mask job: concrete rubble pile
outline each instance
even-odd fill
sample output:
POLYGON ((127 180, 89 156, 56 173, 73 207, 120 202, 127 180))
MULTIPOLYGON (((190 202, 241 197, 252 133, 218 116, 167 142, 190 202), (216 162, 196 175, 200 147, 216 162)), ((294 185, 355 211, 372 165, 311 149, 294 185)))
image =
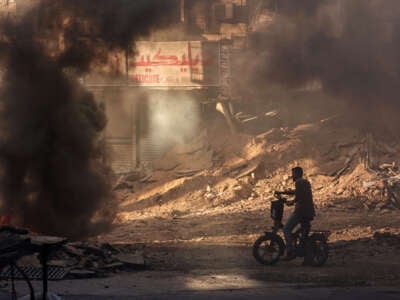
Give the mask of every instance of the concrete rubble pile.
POLYGON ((362 184, 362 192, 368 195, 368 200, 365 204, 368 208, 382 211, 395 208, 400 209, 400 171, 398 157, 399 150, 396 143, 392 142, 391 144, 384 141, 378 141, 371 136, 367 136, 367 142, 368 148, 365 167, 371 175, 370 180, 364 180, 362 184))
POLYGON ((363 182, 363 189, 369 197, 365 204, 366 208, 378 210, 382 210, 393 209, 395 208, 400 209, 400 174, 396 175, 390 175, 386 172, 381 172, 376 174, 376 175, 372 180, 363 182))
MULTIPOLYGON (((314 186, 320 188, 316 193, 318 198, 329 195, 328 201, 334 201, 338 206, 355 207, 359 205, 367 210, 384 211, 395 209, 400 209, 400 177, 399 158, 400 148, 395 141, 384 137, 378 137, 371 134, 362 134, 356 131, 335 129, 330 126, 318 127, 320 133, 311 131, 312 135, 305 137, 305 141, 297 148, 304 149, 310 141, 322 141, 316 151, 308 153, 316 161, 316 170, 313 175, 312 181, 314 186), (342 199, 343 205, 339 205, 342 199)), ((294 137, 302 140, 301 134, 294 137)), ((301 157, 308 154, 302 153, 301 157)))
POLYGON ((400 176, 399 159, 400 147, 396 141, 387 137, 375 136, 355 129, 339 126, 341 121, 334 118, 321 120, 315 124, 305 124, 292 128, 274 128, 257 135, 237 134, 223 136, 219 133, 213 137, 214 130, 205 130, 199 135, 185 143, 178 144, 172 148, 159 160, 152 162, 151 167, 143 167, 136 172, 121 175, 117 181, 114 189, 127 193, 139 191, 145 183, 160 182, 198 175, 207 170, 206 176, 213 176, 205 186, 203 197, 214 206, 230 203, 236 199, 251 200, 272 195, 273 190, 287 189, 293 185, 290 176, 290 168, 299 164, 305 168, 307 177, 311 180, 319 207, 332 206, 339 208, 362 208, 381 212, 400 208, 400 176), (225 183, 216 185, 217 181, 225 183))
POLYGON ((207 135, 206 130, 199 134, 199 135, 189 142, 176 145, 159 160, 154 163, 155 170, 164 171, 170 171, 174 173, 177 178, 195 175, 197 173, 210 168, 213 166, 213 158, 214 154, 212 148, 211 150, 207 142, 207 135))
POLYGON ((149 164, 143 163, 136 171, 126 174, 120 174, 114 184, 113 190, 129 190, 134 191, 137 184, 149 183, 157 181, 158 179, 157 173, 163 174, 167 172, 171 174, 176 178, 189 177, 213 167, 215 159, 215 154, 207 142, 207 135, 206 131, 202 131, 198 136, 186 143, 181 143, 176 145, 166 153, 159 159, 149 164))
MULTIPOLYGON (((121 245, 100 244, 93 242, 76 242, 65 244, 57 250, 51 253, 47 264, 49 267, 49 273, 56 272, 60 272, 64 274, 61 278, 57 278, 57 280, 67 278, 71 279, 101 277, 104 277, 120 271, 131 271, 142 270, 146 268, 143 246, 121 245)), ((26 254, 17 260, 16 264, 26 272, 31 273, 35 270, 41 270, 41 265, 40 258, 38 253, 34 254, 26 254)), ((7 245, 10 238, 13 240, 32 239, 42 238, 41 236, 21 235, 6 235, 2 234, 0 237, 0 243, 7 245)), ((2 264, 2 268, 0 271, 0 277, 4 279, 8 278, 9 268, 8 264, 2 264)), ((40 278, 30 278, 34 280, 40 278)))
POLYGON ((232 166, 220 169, 221 175, 227 176, 234 180, 235 183, 230 186, 226 185, 219 189, 214 188, 210 185, 207 185, 204 195, 205 199, 215 202, 214 200, 218 198, 229 198, 233 201, 235 199, 240 199, 253 200, 259 196, 255 189, 258 182, 261 180, 266 178, 266 169, 264 163, 258 160, 253 161, 240 161, 236 164, 232 166))
POLYGON ((143 270, 146 266, 144 256, 143 249, 129 249, 129 247, 115 246, 108 244, 102 244, 82 242, 70 243, 64 246, 63 249, 54 254, 53 259, 49 262, 49 266, 68 268, 68 278, 79 278, 102 277, 120 271, 126 271, 143 270))

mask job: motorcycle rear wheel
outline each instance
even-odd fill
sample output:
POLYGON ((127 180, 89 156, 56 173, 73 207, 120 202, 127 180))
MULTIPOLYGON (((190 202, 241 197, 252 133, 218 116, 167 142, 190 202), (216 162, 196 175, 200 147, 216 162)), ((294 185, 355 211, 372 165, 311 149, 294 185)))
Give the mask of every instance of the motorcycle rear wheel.
POLYGON ((324 265, 328 259, 329 255, 329 250, 328 245, 326 239, 322 236, 315 234, 317 235, 313 235, 308 239, 306 248, 306 252, 305 263, 314 267, 320 267, 324 265))

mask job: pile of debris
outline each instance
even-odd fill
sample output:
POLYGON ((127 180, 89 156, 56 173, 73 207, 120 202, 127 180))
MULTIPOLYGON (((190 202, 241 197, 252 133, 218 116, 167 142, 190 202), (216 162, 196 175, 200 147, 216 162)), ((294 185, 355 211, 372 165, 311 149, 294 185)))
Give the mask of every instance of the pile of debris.
POLYGON ((212 149, 210 149, 208 142, 207 132, 203 131, 199 135, 189 142, 185 144, 179 144, 174 147, 159 160, 154 163, 155 170, 164 171, 172 171, 177 178, 192 176, 201 171, 211 168, 213 165, 213 159, 214 153, 212 149))
POLYGON ((400 209, 400 174, 396 175, 389 175, 385 173, 377 173, 375 178, 372 180, 363 182, 363 189, 369 197, 365 204, 369 209, 382 210, 397 208, 400 209))
MULTIPOLYGON (((130 197, 132 192, 139 199, 144 184, 156 181, 162 186, 163 182, 173 181, 178 178, 203 174, 210 177, 207 182, 199 184, 204 202, 213 207, 241 201, 251 201, 254 207, 254 200, 270 196, 273 190, 282 190, 294 185, 290 178, 290 168, 300 164, 305 170, 307 177, 311 182, 318 207, 330 207, 374 210, 382 212, 400 207, 400 144, 396 141, 344 126, 345 122, 339 117, 333 117, 309 124, 301 124, 293 128, 273 128, 256 136, 241 134, 230 135, 225 131, 213 125, 195 138, 185 144, 177 145, 149 168, 143 167, 140 171, 129 174, 121 175, 115 186, 115 190, 121 190, 121 200, 130 197)), ((170 202, 167 197, 175 200, 176 194, 168 192, 172 189, 166 186, 167 196, 162 191, 156 193, 156 199, 146 196, 148 206, 161 203, 161 196, 165 203, 170 202)), ((194 181, 187 181, 188 186, 194 181)), ((191 191, 197 189, 187 187, 191 191)))
POLYGON ((223 185, 217 186, 207 185, 206 190, 204 194, 204 198, 209 201, 213 202, 214 205, 225 204, 230 204, 228 203, 243 200, 247 200, 251 201, 260 196, 255 189, 258 182, 261 180, 266 178, 266 171, 265 164, 260 160, 248 161, 240 160, 239 162, 228 167, 224 167, 216 172, 220 175, 228 177, 231 179, 229 183, 225 182, 223 185))
POLYGON ((120 174, 116 180, 113 186, 113 191, 120 190, 128 189, 132 191, 133 192, 135 188, 135 183, 143 183, 147 182, 152 179, 151 178, 152 176, 150 172, 147 172, 143 170, 138 170, 136 171, 124 174, 120 174))
MULTIPOLYGON (((49 279, 58 280, 66 278, 74 279, 81 278, 104 277, 116 272, 142 270, 146 268, 143 245, 119 245, 101 244, 93 242, 76 242, 74 243, 65 243, 51 251, 47 261, 49 279)), ((31 279, 42 279, 42 263, 40 253, 30 250, 35 241, 54 239, 65 240, 65 239, 32 235, 25 231, 20 234, 17 232, 9 232, 8 228, 13 227, 7 227, 0 236, 0 244, 5 246, 3 256, 7 253, 6 249, 10 249, 15 252, 17 250, 22 254, 15 258, 16 265, 31 279), (12 243, 15 247, 11 249, 9 245, 12 243), (15 241, 21 241, 17 245, 15 241)), ((5 279, 11 277, 11 268, 9 265, 14 261, 14 257, 12 261, 6 262, 1 265, 0 274, 0 278, 5 279)), ((22 279, 23 274, 15 274, 15 277, 22 279)))
POLYGON ((135 171, 125 174, 120 174, 116 180, 113 189, 114 191, 121 190, 129 190, 133 192, 141 187, 138 185, 158 181, 160 178, 165 179, 167 173, 172 174, 174 178, 191 177, 205 170, 212 168, 216 160, 218 159, 208 143, 207 131, 204 131, 189 142, 176 145, 166 153, 159 159, 151 163, 142 163, 140 167, 135 171))
POLYGON ((110 244, 102 244, 83 242, 65 244, 64 247, 54 254, 48 264, 51 266, 64 268, 68 270, 67 278, 80 278, 103 277, 116 272, 123 271, 128 271, 143 270, 146 266, 143 246, 135 247, 131 246, 114 246, 110 244))

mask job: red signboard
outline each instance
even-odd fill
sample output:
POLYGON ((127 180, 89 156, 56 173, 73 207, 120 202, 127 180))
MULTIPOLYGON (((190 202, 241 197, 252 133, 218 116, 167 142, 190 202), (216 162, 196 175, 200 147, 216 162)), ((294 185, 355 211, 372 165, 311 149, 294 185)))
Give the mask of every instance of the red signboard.
POLYGON ((219 44, 215 43, 206 43, 198 41, 184 41, 180 42, 137 42, 134 53, 128 60, 128 75, 132 85, 149 86, 212 86, 219 85, 219 44))

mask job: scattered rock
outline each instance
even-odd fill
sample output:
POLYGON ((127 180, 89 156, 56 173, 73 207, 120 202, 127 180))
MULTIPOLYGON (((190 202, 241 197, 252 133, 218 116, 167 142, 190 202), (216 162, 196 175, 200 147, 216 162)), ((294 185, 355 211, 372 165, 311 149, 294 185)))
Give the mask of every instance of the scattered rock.
POLYGON ((204 195, 206 199, 210 201, 211 200, 212 200, 216 198, 216 194, 215 194, 212 192, 208 192, 204 195))
POLYGON ((235 195, 242 199, 246 199, 250 197, 253 192, 253 189, 252 185, 244 183, 237 185, 233 188, 235 195))
POLYGON ((344 193, 344 189, 343 188, 339 188, 336 192, 337 195, 342 195, 344 193))
POLYGON ((236 177, 237 180, 246 176, 250 176, 253 182, 252 184, 255 184, 258 180, 266 178, 266 170, 264 162, 253 162, 247 167, 242 170, 236 177))
POLYGON ((380 202, 376 204, 375 209, 380 210, 384 208, 387 204, 386 202, 380 202))

